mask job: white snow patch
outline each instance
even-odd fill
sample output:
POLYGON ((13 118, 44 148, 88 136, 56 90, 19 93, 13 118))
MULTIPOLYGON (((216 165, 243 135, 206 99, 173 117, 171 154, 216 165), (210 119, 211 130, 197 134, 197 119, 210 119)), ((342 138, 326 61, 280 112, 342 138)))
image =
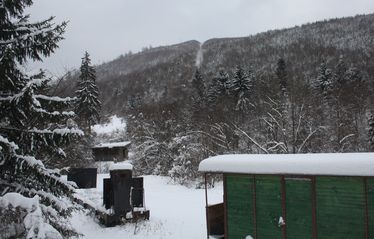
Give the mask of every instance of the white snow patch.
POLYGON ((127 162, 121 162, 119 163, 115 163, 111 165, 110 166, 109 170, 111 171, 118 170, 131 170, 133 169, 133 165, 127 162))
POLYGON ((14 208, 19 207, 24 209, 27 211, 27 215, 25 217, 23 222, 27 232, 26 238, 38 238, 45 239, 43 238, 56 239, 62 239, 62 237, 56 229, 49 224, 44 222, 43 214, 39 202, 39 197, 35 196, 32 198, 25 197, 18 193, 8 193, 1 197, 0 198, 0 207, 5 208, 9 205, 13 206, 14 208))
POLYGON ((327 153, 323 154, 263 154, 225 155, 212 157, 204 160, 199 164, 199 172, 233 173, 258 174, 290 174, 313 175, 326 175, 349 176, 374 176, 374 153, 327 153))
POLYGON ((202 43, 200 43, 200 45, 199 50, 198 50, 196 55, 195 66, 199 68, 200 68, 201 65, 203 61, 203 56, 202 43))
POLYGON ((122 118, 118 117, 115 115, 114 115, 110 117, 110 122, 105 124, 97 124, 93 126, 92 127, 92 131, 99 135, 102 134, 110 134, 114 132, 121 131, 125 131, 126 127, 126 121, 122 118))
MULTIPOLYGON (((96 239, 108 238, 113 239, 121 239, 125 238, 140 239, 189 239, 191 238, 202 239, 206 238, 205 189, 193 189, 178 185, 171 184, 169 178, 158 176, 144 176, 145 198, 146 208, 150 210, 150 220, 136 223, 129 223, 124 225, 108 228, 103 227, 97 224, 96 220, 81 211, 77 211, 73 213, 72 223, 80 233, 84 234, 83 238, 96 239)), ((76 189, 77 193, 95 203, 100 207, 102 203, 103 178, 108 178, 109 174, 98 174, 97 189, 76 189)), ((209 204, 215 204, 223 201, 223 187, 221 183, 214 188, 208 190, 209 204)))

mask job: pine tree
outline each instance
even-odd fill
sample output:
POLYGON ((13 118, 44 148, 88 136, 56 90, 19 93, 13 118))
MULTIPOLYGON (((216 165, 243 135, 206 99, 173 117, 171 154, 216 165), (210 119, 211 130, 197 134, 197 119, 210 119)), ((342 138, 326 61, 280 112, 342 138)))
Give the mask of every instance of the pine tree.
POLYGON ((81 64, 80 70, 80 74, 79 81, 77 85, 76 95, 77 99, 76 106, 75 110, 80 120, 83 123, 84 129, 85 127, 89 134, 91 131, 91 125, 99 120, 100 114, 101 103, 99 99, 99 95, 98 90, 96 83, 96 74, 95 70, 93 66, 91 66, 91 61, 87 52, 86 51, 81 64))
MULTIPOLYGON (((65 218, 69 215, 70 209, 66 203, 69 199, 65 198, 71 196, 73 188, 67 184, 54 172, 45 168, 42 161, 65 155, 61 147, 75 137, 82 135, 82 131, 73 127, 66 127, 67 119, 74 117, 74 112, 65 110, 71 103, 72 99, 47 95, 48 89, 48 81, 43 72, 30 76, 23 72, 21 66, 29 60, 39 61, 44 57, 49 56, 58 47, 57 43, 61 40, 67 23, 57 25, 53 23, 53 18, 34 23, 29 23, 29 17, 24 15, 24 8, 32 5, 32 0, 0 0, 0 155, 0 198, 17 198, 21 200, 32 200, 34 209, 0 202, 0 220, 7 216, 12 207, 16 207, 23 212, 7 219, 16 224, 23 223, 23 218, 30 213, 36 220, 25 226, 25 231, 16 231, 10 237, 18 238, 20 234, 27 235, 27 238, 58 238, 72 236, 76 234, 68 224, 65 218)), ((0 232, 2 238, 4 232, 0 232)))
POLYGON ((224 98, 229 94, 230 84, 229 76, 225 71, 221 70, 220 69, 218 76, 212 79, 212 83, 211 83, 207 92, 207 100, 210 108, 216 105, 218 100, 224 98))
POLYGON ((234 96, 235 96, 236 106, 236 110, 240 110, 244 111, 244 110, 248 109, 249 105, 253 105, 250 101, 250 97, 252 92, 253 84, 253 73, 249 70, 249 74, 245 72, 243 68, 239 66, 237 66, 235 70, 233 79, 232 80, 230 85, 230 89, 234 96))
POLYGON ((317 91, 322 95, 324 99, 327 99, 331 91, 332 83, 332 73, 330 69, 328 68, 327 67, 326 62, 322 62, 319 68, 319 70, 317 78, 314 86, 317 91))

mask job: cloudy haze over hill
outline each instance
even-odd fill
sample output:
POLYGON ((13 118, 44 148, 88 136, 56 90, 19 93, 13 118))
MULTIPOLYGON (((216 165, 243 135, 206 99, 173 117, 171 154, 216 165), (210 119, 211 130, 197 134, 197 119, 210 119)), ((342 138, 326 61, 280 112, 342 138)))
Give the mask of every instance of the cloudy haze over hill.
POLYGON ((137 52, 144 47, 152 46, 169 45, 194 39, 202 42, 211 38, 222 37, 233 37, 246 36, 272 29, 289 27, 319 20, 374 12, 374 1, 368 0, 350 0, 268 0, 264 1, 252 0, 234 0, 230 1, 222 0, 184 0, 180 1, 168 0, 156 1, 136 0, 108 0, 104 2, 97 0, 37 0, 30 11, 32 19, 43 19, 51 15, 58 16, 57 21, 69 20, 69 24, 65 38, 56 54, 42 63, 30 64, 29 69, 44 67, 56 75, 61 75, 68 69, 75 68, 79 66, 84 50, 89 51, 95 64, 111 60, 129 51, 137 52))

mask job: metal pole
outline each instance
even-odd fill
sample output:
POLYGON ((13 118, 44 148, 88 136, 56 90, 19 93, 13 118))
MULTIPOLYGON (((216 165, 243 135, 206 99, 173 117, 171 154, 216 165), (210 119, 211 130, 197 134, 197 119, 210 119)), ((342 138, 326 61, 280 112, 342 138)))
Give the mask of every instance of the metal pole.
POLYGON ((209 239, 209 220, 208 205, 208 201, 207 186, 207 173, 204 173, 205 189, 205 201, 206 217, 207 233, 207 239, 209 239))

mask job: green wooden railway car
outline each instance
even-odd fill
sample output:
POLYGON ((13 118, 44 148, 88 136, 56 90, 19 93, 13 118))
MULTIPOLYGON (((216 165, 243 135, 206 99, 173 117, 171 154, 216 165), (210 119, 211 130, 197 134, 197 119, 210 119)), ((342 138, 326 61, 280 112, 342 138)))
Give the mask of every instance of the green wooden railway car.
POLYGON ((346 153, 344 154, 299 154, 287 155, 283 154, 271 155, 226 155, 209 158, 202 161, 199 166, 199 171, 204 173, 206 181, 210 174, 223 174, 224 183, 223 204, 219 205, 208 205, 208 199, 206 208, 208 237, 213 238, 240 239, 310 239, 365 239, 374 238, 374 153, 346 153))

